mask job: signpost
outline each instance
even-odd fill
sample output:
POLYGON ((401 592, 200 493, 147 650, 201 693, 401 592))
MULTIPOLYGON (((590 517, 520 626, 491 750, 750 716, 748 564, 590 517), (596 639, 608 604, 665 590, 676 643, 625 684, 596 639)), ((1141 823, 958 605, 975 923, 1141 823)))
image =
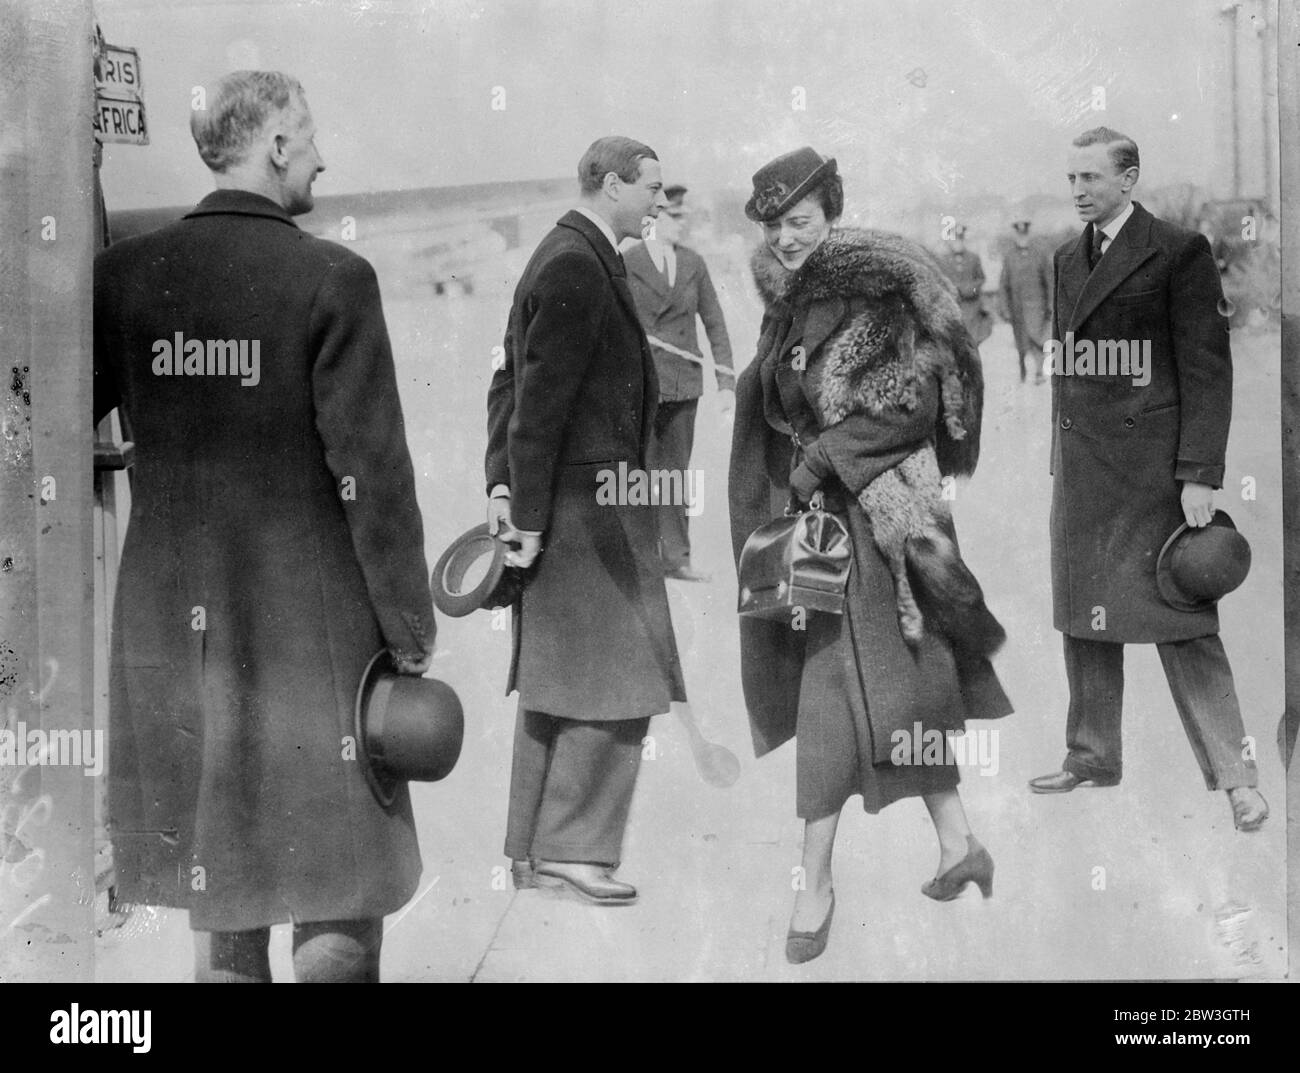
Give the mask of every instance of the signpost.
POLYGON ((101 142, 149 145, 146 122, 139 57, 136 49, 102 43, 99 47, 95 62, 96 101, 93 124, 95 133, 101 142))

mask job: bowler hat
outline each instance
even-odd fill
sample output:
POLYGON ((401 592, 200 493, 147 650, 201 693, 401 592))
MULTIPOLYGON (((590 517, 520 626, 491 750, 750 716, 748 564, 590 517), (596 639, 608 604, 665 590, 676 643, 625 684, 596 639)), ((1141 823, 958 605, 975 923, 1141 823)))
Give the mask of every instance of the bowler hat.
POLYGON ((1207 609, 1223 596, 1237 588, 1247 575, 1251 560, 1250 546, 1225 511, 1217 510, 1207 526, 1196 529, 1182 523, 1163 545, 1156 563, 1156 583, 1161 596, 1171 607, 1182 611, 1195 612, 1207 609))
POLYGON ((487 523, 481 523, 456 539, 443 553, 437 562, 431 576, 432 598, 438 609, 450 617, 462 617, 478 609, 491 609, 513 604, 524 586, 525 571, 505 563, 505 556, 509 549, 508 543, 489 534, 487 523), (463 592, 461 587, 471 567, 489 555, 491 559, 484 575, 473 588, 463 592))
POLYGON ((778 218, 801 200, 824 180, 838 173, 835 158, 824 158, 810 147, 804 147, 778 157, 753 174, 753 192, 744 209, 747 218, 757 222, 766 222, 778 218))
POLYGON ((394 802, 399 782, 404 780, 438 781, 452 770, 460 754, 463 738, 463 710, 456 692, 439 680, 395 673, 392 661, 386 650, 381 650, 368 662, 357 691, 354 710, 354 731, 362 770, 371 791, 385 809, 394 802))

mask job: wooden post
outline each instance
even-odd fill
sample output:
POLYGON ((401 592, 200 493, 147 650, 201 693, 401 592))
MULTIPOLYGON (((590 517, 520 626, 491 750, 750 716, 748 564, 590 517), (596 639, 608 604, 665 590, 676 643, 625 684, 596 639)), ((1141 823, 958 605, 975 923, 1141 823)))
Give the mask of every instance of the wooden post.
POLYGON ((1284 0, 1279 4, 1278 59, 1281 219, 1282 270, 1281 435, 1283 492, 1285 715, 1278 735, 1288 769, 1287 786, 1289 958, 1291 980, 1300 972, 1300 837, 1297 811, 1300 807, 1300 764, 1292 763, 1297 727, 1300 723, 1300 146, 1294 134, 1300 127, 1300 66, 1296 54, 1300 47, 1300 11, 1295 0, 1284 0))
POLYGON ((95 781, 85 746, 100 760, 106 744, 82 733, 92 730, 91 317, 93 231, 91 110, 94 98, 91 59, 92 20, 88 0, 46 0, 0 6, 0 173, 0 338, 3 342, 0 421, 0 716, 17 762, 0 768, 0 842, 6 850, 0 869, 0 979, 93 980, 93 879, 91 849, 95 781), (57 731, 42 763, 40 743, 57 731))

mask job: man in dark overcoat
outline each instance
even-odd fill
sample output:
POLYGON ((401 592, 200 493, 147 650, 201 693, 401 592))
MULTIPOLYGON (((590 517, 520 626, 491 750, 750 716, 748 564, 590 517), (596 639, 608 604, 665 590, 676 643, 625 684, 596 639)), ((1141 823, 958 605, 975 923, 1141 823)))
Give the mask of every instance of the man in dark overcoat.
POLYGON ((120 405, 130 418, 136 447, 130 520, 122 554, 112 637, 109 819, 123 901, 187 908, 196 937, 199 980, 267 981, 269 926, 293 921, 295 973, 300 980, 377 980, 382 919, 413 897, 422 867, 405 783, 390 808, 381 808, 363 776, 354 735, 354 699, 367 662, 385 648, 403 673, 422 674, 429 664, 435 630, 415 487, 378 285, 372 266, 349 250, 300 231, 292 217, 312 208, 311 182, 323 168, 302 86, 282 73, 243 71, 207 87, 206 107, 193 112, 191 131, 218 188, 180 221, 104 250, 95 265, 95 419, 120 405))
MULTIPOLYGON (((628 249, 624 255, 630 287, 651 348, 659 382, 659 400, 647 461, 648 469, 678 475, 662 496, 658 512, 660 554, 668 577, 689 581, 710 580, 692 564, 687 509, 683 493, 692 452, 698 404, 703 392, 704 366, 697 334, 697 316, 704 324, 723 412, 733 410, 735 381, 730 344, 722 310, 703 257, 681 242, 686 226, 685 187, 678 185, 666 188, 667 207, 657 219, 654 235, 628 249)), ((698 496, 698 487, 692 482, 688 487, 698 496)))
POLYGON ((1124 644, 1155 643, 1176 705, 1208 787, 1227 791, 1238 829, 1255 830, 1267 816, 1224 648, 1218 636, 1217 606, 1195 611, 1177 610, 1163 600, 1156 585, 1156 563, 1162 547, 1181 522, 1198 529, 1211 521, 1213 490, 1222 486, 1231 410, 1232 367, 1227 323, 1219 308, 1223 292, 1206 238, 1156 218, 1130 198, 1139 173, 1138 149, 1131 139, 1102 126, 1075 139, 1067 168, 1076 210, 1086 226, 1082 236, 1059 247, 1054 258, 1055 291, 1051 470, 1054 478, 1050 526, 1054 623, 1062 635, 1070 694, 1063 771, 1030 781, 1036 793, 1067 792, 1081 785, 1115 785, 1121 777, 1121 719, 1124 644))
POLYGON ((1027 375, 1027 363, 1034 370, 1034 384, 1042 384, 1045 378, 1042 371, 1043 348, 1049 334, 1052 304, 1052 263, 1048 251, 1030 240, 1031 222, 1024 218, 1013 222, 1014 239, 1003 260, 999 285, 1000 312, 1011 324, 1018 357, 1020 381, 1025 382, 1027 375))
POLYGON ((507 560, 531 574, 515 608, 513 657, 508 689, 519 693, 505 853, 512 859, 516 886, 548 886, 595 904, 627 904, 636 899, 636 888, 615 878, 649 719, 685 696, 657 547, 656 521, 643 478, 658 392, 654 365, 627 283, 618 242, 641 233, 643 219, 656 216, 664 204, 659 162, 650 148, 628 138, 608 137, 595 141, 579 163, 580 205, 563 216, 534 252, 516 289, 505 340, 506 359, 489 387, 486 467, 490 529, 516 546, 507 560))

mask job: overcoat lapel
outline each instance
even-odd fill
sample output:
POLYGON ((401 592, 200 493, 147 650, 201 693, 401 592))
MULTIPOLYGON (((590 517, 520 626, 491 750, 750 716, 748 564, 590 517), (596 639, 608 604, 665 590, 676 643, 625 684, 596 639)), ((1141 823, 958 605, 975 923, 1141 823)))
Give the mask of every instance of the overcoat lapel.
POLYGON ((1067 326, 1067 331, 1077 331, 1087 318, 1123 281, 1157 253, 1157 248, 1150 246, 1150 214, 1135 202, 1133 214, 1111 244, 1093 272, 1087 275, 1087 228, 1072 254, 1067 269, 1067 280, 1077 277, 1080 258, 1086 277, 1077 294, 1067 326))
POLYGON ((562 226, 567 226, 581 233, 594 250, 610 277, 613 288, 639 341, 643 391, 642 420, 640 442, 643 458, 648 447, 653 430, 653 423, 658 401, 658 379, 651 353, 627 280, 627 271, 623 258, 611 245, 603 233, 584 214, 571 210, 557 222, 562 226))

